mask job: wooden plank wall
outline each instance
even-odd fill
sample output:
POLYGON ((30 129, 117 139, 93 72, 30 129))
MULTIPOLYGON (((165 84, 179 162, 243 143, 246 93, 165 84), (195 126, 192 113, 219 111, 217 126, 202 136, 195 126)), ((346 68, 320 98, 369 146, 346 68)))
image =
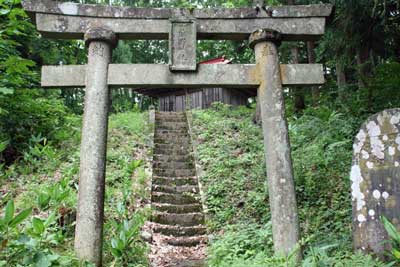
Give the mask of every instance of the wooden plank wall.
MULTIPOLYGON (((237 90, 222 88, 207 88, 201 90, 189 91, 188 94, 189 101, 191 105, 191 109, 204 109, 208 108, 215 102, 219 102, 235 106, 242 105, 247 105, 249 97, 245 94, 237 90)), ((186 96, 183 94, 171 94, 173 95, 159 96, 159 110, 166 112, 179 112, 185 110, 186 102, 186 96)))

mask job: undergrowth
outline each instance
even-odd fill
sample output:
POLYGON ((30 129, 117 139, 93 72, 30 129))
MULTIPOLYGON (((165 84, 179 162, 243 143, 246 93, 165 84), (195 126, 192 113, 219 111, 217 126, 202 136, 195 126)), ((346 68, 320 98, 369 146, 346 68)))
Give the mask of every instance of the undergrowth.
MULTIPOLYGON (((20 160, 2 170, 0 181, 0 266, 32 266, 39 267, 62 266, 92 266, 88 263, 79 262, 75 257, 73 251, 73 240, 76 210, 79 165, 80 117, 70 115, 65 117, 66 123, 54 132, 54 136, 64 136, 63 141, 55 143, 40 135, 34 136, 25 142, 27 148, 20 160)), ((140 229, 149 214, 145 206, 149 193, 146 189, 149 177, 146 171, 149 136, 146 113, 134 112, 111 114, 108 143, 104 238, 104 266, 147 266, 147 247, 140 237, 140 229)))
MULTIPOLYGON (((194 130, 197 141, 197 153, 204 172, 201 180, 205 192, 209 218, 208 223, 213 233, 209 250, 209 266, 216 267, 233 266, 237 267, 248 266, 294 266, 293 257, 279 258, 273 256, 272 229, 271 231, 262 131, 261 127, 253 123, 254 108, 241 107, 235 108, 221 104, 215 104, 210 110, 194 111, 194 130)), ((368 256, 353 253, 351 241, 351 200, 349 192, 350 186, 348 173, 351 162, 353 136, 362 119, 321 107, 307 109, 299 119, 291 119, 289 125, 298 204, 301 224, 303 257, 302 266, 384 266, 384 264, 368 256)))

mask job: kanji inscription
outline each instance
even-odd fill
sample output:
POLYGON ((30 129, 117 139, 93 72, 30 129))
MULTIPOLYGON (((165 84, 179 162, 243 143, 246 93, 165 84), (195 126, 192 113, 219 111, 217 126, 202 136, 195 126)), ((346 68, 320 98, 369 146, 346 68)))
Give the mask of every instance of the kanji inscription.
POLYGON ((188 20, 176 21, 171 21, 170 44, 170 71, 196 71, 197 67, 196 60, 196 44, 197 40, 196 35, 196 26, 194 20, 188 20))

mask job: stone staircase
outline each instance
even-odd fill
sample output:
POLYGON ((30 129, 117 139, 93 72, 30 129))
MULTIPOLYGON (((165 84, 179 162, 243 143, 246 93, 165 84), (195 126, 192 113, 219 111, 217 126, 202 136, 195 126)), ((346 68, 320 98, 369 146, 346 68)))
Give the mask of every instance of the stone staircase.
POLYGON ((154 143, 153 170, 152 189, 153 227, 152 225, 153 233, 165 235, 168 245, 186 247, 195 246, 206 241, 206 228, 204 225, 204 217, 196 174, 194 162, 186 118, 184 113, 166 112, 156 112, 154 143))

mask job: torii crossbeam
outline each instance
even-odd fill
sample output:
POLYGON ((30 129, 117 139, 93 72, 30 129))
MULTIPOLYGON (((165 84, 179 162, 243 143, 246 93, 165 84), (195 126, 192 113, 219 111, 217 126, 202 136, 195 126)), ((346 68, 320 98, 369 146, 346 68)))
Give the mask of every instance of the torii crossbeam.
POLYGON ((272 220, 274 245, 276 253, 287 255, 295 248, 299 240, 298 218, 287 124, 284 113, 283 85, 319 85, 324 83, 323 67, 319 64, 309 64, 283 65, 279 64, 278 47, 281 41, 300 41, 315 40, 324 34, 326 22, 333 12, 333 5, 278 6, 280 7, 251 8, 173 9, 117 7, 56 2, 48 0, 25 0, 22 5, 32 18, 43 37, 65 39, 84 39, 89 48, 87 66, 43 66, 42 71, 42 87, 86 87, 84 118, 83 119, 78 206, 75 240, 75 250, 79 258, 93 262, 100 267, 102 263, 102 236, 104 207, 105 163, 107 135, 109 92, 110 87, 126 86, 142 88, 192 88, 221 87, 242 89, 257 88, 261 109, 272 220), (196 61, 196 49, 197 39, 250 40, 250 45, 255 51, 256 65, 198 65, 196 61), (141 64, 110 64, 113 49, 117 44, 117 39, 169 39, 170 49, 170 61, 168 65, 141 64))

